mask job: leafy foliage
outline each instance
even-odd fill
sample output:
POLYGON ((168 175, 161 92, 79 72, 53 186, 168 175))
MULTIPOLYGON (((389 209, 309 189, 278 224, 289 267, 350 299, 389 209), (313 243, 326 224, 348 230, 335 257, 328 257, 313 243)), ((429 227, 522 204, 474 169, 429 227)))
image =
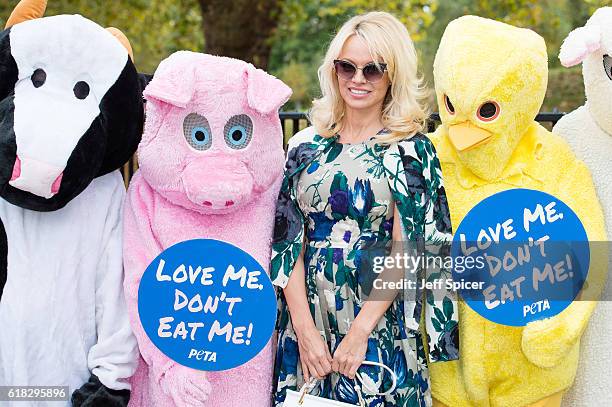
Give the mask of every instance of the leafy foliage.
POLYGON ((371 11, 387 11, 392 13, 402 21, 413 35, 415 40, 426 33, 426 29, 432 21, 432 12, 435 8, 438 0, 411 0, 407 1, 395 0, 313 0, 285 0, 277 30, 274 36, 269 68, 284 80, 288 77, 288 72, 284 67, 291 62, 297 63, 306 68, 301 74, 306 80, 308 92, 302 99, 295 95, 292 100, 299 104, 307 107, 312 99, 318 95, 319 91, 317 75, 317 69, 323 58, 326 49, 334 34, 346 20, 355 15, 371 11))
MULTIPOLYGON (((211 52, 239 57, 250 60, 276 74, 294 89, 291 108, 307 109, 319 90, 316 72, 328 44, 339 27, 351 16, 373 10, 384 10, 392 13, 406 25, 414 40, 420 56, 421 70, 430 86, 434 84, 431 75, 433 61, 441 36, 448 22, 464 14, 475 14, 535 30, 546 39, 551 69, 549 88, 544 110, 551 110, 556 107, 563 111, 568 111, 583 103, 584 97, 579 69, 567 70, 560 68, 557 56, 560 45, 569 31, 584 24, 595 9, 612 4, 611 0, 237 0, 232 2, 216 0, 125 0, 118 1, 91 0, 50 0, 47 15, 79 13, 105 26, 114 26, 122 30, 129 38, 133 47, 137 66, 142 72, 153 72, 161 60, 173 52, 182 49, 205 51, 204 33, 209 36, 211 52), (229 32, 236 38, 246 38, 252 41, 253 47, 242 46, 241 50, 229 49, 234 41, 222 41, 229 32), (238 15, 248 16, 250 25, 236 19, 238 15), (267 26, 257 30, 257 21, 267 26)), ((0 1, 0 24, 4 24, 17 0, 0 1)))
POLYGON ((204 34, 207 40, 206 51, 215 55, 223 55, 248 61, 261 68, 267 68, 273 34, 279 21, 279 14, 282 2, 278 0, 199 0, 202 13, 204 34))
POLYGON ((382 10, 391 12, 407 26, 419 52, 421 71, 429 86, 433 86, 433 61, 442 35, 448 23, 452 20, 466 14, 473 14, 495 19, 518 26, 533 29, 545 38, 549 52, 550 76, 549 88, 543 110, 550 111, 557 109, 561 111, 570 111, 584 102, 584 93, 579 67, 568 70, 561 68, 557 57, 562 41, 571 30, 582 25, 597 8, 612 4, 610 0, 454 0, 369 1, 359 0, 344 1, 330 0, 286 0, 272 50, 270 66, 283 80, 287 72, 285 68, 288 63, 297 61, 305 70, 309 92, 300 103, 306 106, 319 93, 316 72, 328 44, 337 30, 350 16, 372 10, 382 10))
MULTIPOLYGON (((175 51, 183 49, 202 51, 204 46, 201 23, 202 17, 196 0, 124 0, 118 1, 96 0, 49 0, 47 9, 46 16, 62 14, 80 14, 104 26, 112 26, 121 30, 129 39, 134 51, 135 63, 140 71, 153 73, 160 61, 175 51)), ((18 0, 5 0, 0 3, 0 24, 4 27, 5 22, 18 0)))

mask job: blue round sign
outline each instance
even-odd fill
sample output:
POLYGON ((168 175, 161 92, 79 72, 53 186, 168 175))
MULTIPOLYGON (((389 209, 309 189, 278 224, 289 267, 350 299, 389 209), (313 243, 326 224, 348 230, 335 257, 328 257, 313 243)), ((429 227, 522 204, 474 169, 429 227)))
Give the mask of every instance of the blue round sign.
POLYGON ((244 364, 257 355, 266 345, 272 336, 276 317, 276 297, 269 277, 259 263, 246 252, 228 243, 210 239, 196 239, 178 243, 163 251, 147 268, 140 282, 138 304, 140 319, 146 333, 153 343, 167 356, 178 363, 191 368, 208 371, 226 370, 244 364))
POLYGON ((549 194, 529 189, 513 189, 498 193, 482 201, 469 211, 455 232, 451 251, 453 259, 453 278, 456 283, 461 283, 460 294, 469 306, 484 318, 500 324, 512 326, 523 326, 532 321, 551 317, 561 312, 576 298, 587 277, 590 260, 590 250, 586 232, 578 217, 564 202, 549 194))

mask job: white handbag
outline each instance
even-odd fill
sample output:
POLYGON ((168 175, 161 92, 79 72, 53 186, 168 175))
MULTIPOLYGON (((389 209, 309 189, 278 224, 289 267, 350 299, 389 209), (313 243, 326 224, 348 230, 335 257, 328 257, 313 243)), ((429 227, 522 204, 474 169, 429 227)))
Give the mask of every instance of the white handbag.
MULTIPOLYGON (((291 390, 287 390, 283 407, 354 407, 355 405, 328 399, 308 394, 315 387, 319 380, 312 378, 309 382, 304 384, 299 392, 291 390)), ((381 363, 369 361, 364 361, 361 365, 367 365, 378 366, 390 372, 393 380, 392 384, 389 389, 381 393, 376 389, 371 389, 368 381, 358 372, 356 374, 356 382, 359 382, 361 386, 357 383, 355 385, 355 389, 359 398, 359 402, 358 406, 367 407, 363 398, 361 385, 365 388, 369 395, 387 395, 392 393, 395 389, 397 382, 397 377, 392 369, 381 363)), ((368 380, 370 378, 366 376, 368 380)))

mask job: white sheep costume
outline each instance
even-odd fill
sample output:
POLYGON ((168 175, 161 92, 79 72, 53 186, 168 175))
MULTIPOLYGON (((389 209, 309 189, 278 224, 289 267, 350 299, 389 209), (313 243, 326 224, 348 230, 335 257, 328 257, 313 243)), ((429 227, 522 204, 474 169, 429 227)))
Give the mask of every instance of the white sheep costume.
MULTIPOLYGON (((591 171, 605 216, 608 241, 612 241, 612 52, 612 7, 605 7, 597 10, 584 26, 576 29, 569 34, 562 45, 559 57, 563 66, 570 67, 582 62, 585 89, 587 100, 585 104, 562 118, 552 130, 564 138, 572 148, 578 158, 584 161, 591 171)), ((564 398, 563 406, 574 407, 588 407, 600 405, 612 395, 612 381, 609 376, 612 357, 612 284, 609 277, 607 286, 584 334, 581 345, 581 357, 574 385, 564 398)))

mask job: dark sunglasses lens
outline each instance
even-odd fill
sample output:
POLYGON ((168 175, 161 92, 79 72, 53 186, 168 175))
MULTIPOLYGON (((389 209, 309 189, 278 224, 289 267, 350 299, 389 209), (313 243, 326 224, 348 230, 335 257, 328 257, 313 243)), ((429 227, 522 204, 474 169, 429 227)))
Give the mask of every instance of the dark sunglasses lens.
POLYGON ((375 64, 367 64, 363 69, 363 74, 366 80, 371 82, 375 82, 380 80, 383 76, 384 75, 384 71, 381 66, 380 70, 375 64))
POLYGON ((347 62, 341 61, 339 61, 335 63, 335 68, 338 76, 339 76, 344 79, 351 79, 354 75, 356 71, 356 69, 354 66, 347 62))

